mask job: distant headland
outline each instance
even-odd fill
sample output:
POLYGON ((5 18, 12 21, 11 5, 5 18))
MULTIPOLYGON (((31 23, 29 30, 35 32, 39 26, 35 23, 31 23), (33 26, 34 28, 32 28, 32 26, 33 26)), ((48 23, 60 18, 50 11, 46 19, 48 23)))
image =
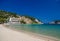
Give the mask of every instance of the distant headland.
POLYGON ((51 24, 60 24, 60 20, 55 20, 51 22, 48 23, 51 24))

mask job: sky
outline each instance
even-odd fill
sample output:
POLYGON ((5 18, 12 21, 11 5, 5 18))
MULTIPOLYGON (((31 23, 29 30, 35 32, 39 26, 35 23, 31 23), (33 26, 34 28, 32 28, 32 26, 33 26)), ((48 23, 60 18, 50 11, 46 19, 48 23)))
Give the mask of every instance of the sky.
POLYGON ((0 10, 5 10, 10 12, 14 12, 18 14, 19 15, 28 15, 36 18, 40 20, 45 23, 52 22, 50 21, 56 20, 60 20, 60 0, 0 0, 0 10))

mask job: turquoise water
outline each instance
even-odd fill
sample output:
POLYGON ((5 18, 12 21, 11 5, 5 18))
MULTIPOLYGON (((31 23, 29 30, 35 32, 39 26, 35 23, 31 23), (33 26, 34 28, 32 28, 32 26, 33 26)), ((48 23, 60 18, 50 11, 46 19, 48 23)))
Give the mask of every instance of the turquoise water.
POLYGON ((57 25, 45 24, 40 25, 42 24, 16 24, 14 25, 10 25, 11 27, 19 30, 29 31, 35 33, 45 35, 55 37, 60 39, 60 25, 57 25))

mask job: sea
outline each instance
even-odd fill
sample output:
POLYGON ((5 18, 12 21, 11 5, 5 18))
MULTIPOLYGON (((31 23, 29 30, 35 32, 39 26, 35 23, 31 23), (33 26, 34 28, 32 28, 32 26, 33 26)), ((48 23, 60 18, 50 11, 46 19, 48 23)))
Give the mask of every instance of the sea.
POLYGON ((53 37, 60 39, 60 25, 58 24, 10 24, 9 26, 12 28, 14 28, 18 30, 21 30, 30 32, 38 34, 40 34, 53 37))

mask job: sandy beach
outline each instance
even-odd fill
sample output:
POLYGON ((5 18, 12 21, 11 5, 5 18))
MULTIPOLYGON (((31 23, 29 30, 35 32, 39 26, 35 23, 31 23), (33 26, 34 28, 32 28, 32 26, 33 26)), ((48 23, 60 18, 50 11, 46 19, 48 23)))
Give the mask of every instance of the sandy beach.
POLYGON ((0 25, 0 41, 55 41, 53 40, 41 39, 34 37, 31 36, 25 33, 12 30, 7 28, 2 25, 0 25))

